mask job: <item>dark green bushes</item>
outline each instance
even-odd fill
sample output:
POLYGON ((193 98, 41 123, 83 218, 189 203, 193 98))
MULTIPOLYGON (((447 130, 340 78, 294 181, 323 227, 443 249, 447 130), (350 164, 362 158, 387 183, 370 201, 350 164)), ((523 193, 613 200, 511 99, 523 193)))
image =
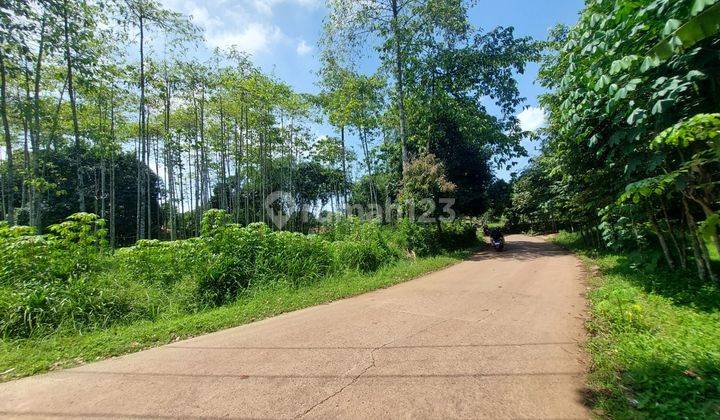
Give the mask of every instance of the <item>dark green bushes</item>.
POLYGON ((475 227, 465 223, 443 223, 442 227, 403 222, 394 227, 349 218, 324 227, 321 233, 313 235, 271 230, 266 224, 256 223, 245 227, 230 223, 227 214, 218 210, 210 210, 203 216, 201 237, 170 242, 145 240, 111 254, 107 246, 103 221, 92 214, 76 214, 61 224, 52 227, 48 235, 33 235, 28 228, 0 226, 0 251, 3 263, 0 269, 0 334, 7 338, 19 338, 65 331, 76 332, 136 321, 171 317, 233 302, 244 293, 267 287, 294 287, 348 271, 370 272, 412 254, 425 255, 471 246, 477 242, 475 227))
POLYGON ((409 251, 419 256, 436 254, 442 250, 453 250, 465 248, 474 245, 477 241, 477 227, 473 223, 464 221, 446 222, 442 222, 440 226, 436 224, 421 224, 413 223, 408 220, 403 220, 398 225, 398 235, 400 244, 409 251))

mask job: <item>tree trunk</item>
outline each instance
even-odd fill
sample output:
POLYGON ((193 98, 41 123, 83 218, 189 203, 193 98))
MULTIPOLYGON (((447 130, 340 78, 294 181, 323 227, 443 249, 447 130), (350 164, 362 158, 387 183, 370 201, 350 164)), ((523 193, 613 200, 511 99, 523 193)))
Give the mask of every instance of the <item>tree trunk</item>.
POLYGON ((670 237, 679 259, 681 268, 686 269, 687 265, 687 261, 685 249, 681 247, 677 239, 669 219, 667 211, 665 204, 661 200, 661 206, 663 213, 663 217, 664 221, 669 233, 670 237))
MULTIPOLYGON (((240 202, 241 198, 240 193, 241 189, 240 172, 240 168, 242 163, 243 143, 242 128, 239 129, 237 117, 235 120, 234 136, 235 146, 235 165, 234 169, 235 183, 235 222, 240 223, 240 202)), ((241 113, 240 120, 242 120, 242 108, 241 113)))
POLYGON ((175 178, 174 168, 175 162, 174 157, 175 143, 171 141, 170 124, 171 88, 167 74, 167 66, 165 72, 165 84, 166 88, 165 101, 165 116, 164 120, 165 132, 165 164, 167 172, 169 197, 169 219, 170 239, 174 241, 177 237, 176 215, 175 178))
MULTIPOLYGON (((33 126, 31 138, 33 153, 33 178, 39 178, 39 150, 41 130, 40 119, 40 88, 42 64, 45 46, 46 15, 43 13, 39 38, 38 54, 34 72, 33 116, 33 126)), ((35 227, 39 231, 42 225, 42 219, 41 196, 40 192, 36 191, 35 183, 33 183, 32 190, 33 199, 31 207, 31 214, 35 222, 35 227)))
POLYGON ((146 236, 144 216, 145 217, 143 185, 144 177, 146 175, 146 169, 144 164, 145 156, 145 87, 144 60, 144 19, 143 12, 140 10, 139 17, 140 53, 140 78, 139 82, 140 86, 139 124, 138 145, 138 154, 137 205, 138 239, 144 239, 146 236))
POLYGON ((0 203, 1 201, 0 210, 0 220, 5 220, 6 216, 6 208, 5 185, 5 180, 1 173, 0 174, 0 203))
MULTIPOLYGON (((30 126, 29 121, 29 108, 28 108, 30 100, 29 77, 29 70, 26 65, 24 69, 25 81, 25 95, 24 102, 20 96, 19 87, 18 85, 17 104, 24 103, 22 107, 23 145, 23 163, 24 169, 23 174, 23 178, 21 186, 21 207, 26 208, 30 207, 31 198, 29 188, 31 177, 30 166, 29 137, 30 126)), ((33 227, 32 213, 30 216, 28 225, 33 227)))
POLYGON ((648 212, 649 218, 652 228, 656 235, 658 239, 665 258, 667 263, 670 270, 674 270, 675 266, 671 256, 666 242, 664 236, 661 231, 657 223, 655 216, 650 212, 648 212))
POLYGON ((53 116, 53 120, 49 136, 45 148, 49 150, 51 146, 57 151, 58 148, 56 141, 56 135, 57 128, 59 121, 59 116, 61 109, 62 103, 67 86, 67 77, 66 77, 62 88, 58 96, 58 99, 53 116))
MULTIPOLYGON (((110 203, 109 224, 110 246, 111 250, 115 250, 116 236, 116 231, 115 227, 116 220, 115 191, 115 153, 114 149, 111 149, 110 172, 110 203)), ((115 117, 114 98, 111 93, 110 114, 110 134, 112 143, 115 144, 116 140, 115 135, 115 117)))
POLYGON ((343 178, 343 182, 342 186, 343 190, 344 212, 346 217, 349 216, 348 199, 347 167, 346 162, 345 132, 344 126, 341 126, 341 142, 342 162, 343 178))
POLYGON ((207 153, 207 148, 205 140, 205 86, 202 87, 199 111, 200 154, 201 162, 200 160, 201 170, 200 174, 201 188, 201 200, 199 217, 201 218, 208 206, 209 198, 209 169, 207 153))
POLYGON ((80 140, 75 93, 73 82, 72 63, 68 17, 68 1, 64 0, 63 5, 64 41, 65 54, 67 70, 67 76, 68 92, 70 100, 73 128, 75 155, 76 172, 77 180, 76 191, 78 200, 79 212, 85 212, 84 185, 81 163, 81 157, 80 140))
POLYGON ((688 226, 690 237, 692 247, 697 270, 699 279, 702 280, 706 280, 706 275, 705 266, 701 250, 702 244, 698 239, 696 232, 696 225, 693 217, 691 213, 686 199, 684 196, 682 200, 686 221, 688 226))
POLYGON ((7 174, 6 178, 7 188, 7 210, 5 210, 6 218, 9 224, 12 225, 15 223, 14 198, 14 169, 13 162, 12 139, 7 112, 7 86, 6 77, 5 58, 4 51, 0 50, 0 112, 2 120, 5 141, 7 174))
POLYGON ((250 220, 250 212, 249 214, 250 206, 250 158, 249 151, 250 143, 248 121, 248 113, 246 108, 244 106, 244 120, 243 127, 244 131, 245 149, 245 209, 245 225, 248 225, 250 220))
POLYGON ((403 68, 404 64, 402 54, 402 48, 400 36, 399 19, 399 9, 398 0, 392 0, 391 4, 392 12, 392 24, 394 39, 396 89, 398 97, 399 132, 401 144, 401 149, 403 170, 406 169, 409 163, 409 155, 407 147, 406 133, 407 129, 407 123, 404 104, 404 72, 403 68))
POLYGON ((220 129, 220 146, 219 144, 220 152, 220 172, 220 186, 219 190, 220 196, 218 202, 220 209, 227 211, 228 209, 228 198, 226 172, 226 146, 227 142, 226 135, 225 117, 222 100, 220 99, 219 107, 220 129))
POLYGON ((142 171, 141 154, 140 156, 141 145, 140 147, 141 131, 140 124, 138 124, 138 137, 135 143, 135 151, 136 177, 136 227, 136 241, 143 238, 144 233, 141 229, 142 221, 142 185, 141 181, 142 171))
POLYGON ((149 132, 150 113, 148 108, 148 113, 145 120, 146 125, 145 128, 145 158, 144 156, 145 164, 145 195, 146 223, 146 239, 152 239, 152 209, 151 204, 152 200, 151 187, 151 183, 152 175, 150 167, 151 146, 151 138, 149 132))
POLYGON ((369 186, 370 202, 377 208, 378 203, 377 194, 374 184, 374 177, 370 157, 368 144, 367 137, 367 131, 364 127, 360 127, 359 130, 360 135, 361 145, 363 149, 364 157, 368 174, 368 182, 369 186))
POLYGON ((184 184, 183 169, 182 156, 181 141, 178 147, 178 173, 180 201, 180 214, 176 223, 180 225, 181 233, 181 238, 187 238, 187 233, 185 227, 184 218, 185 212, 184 203, 185 199, 184 192, 184 184))

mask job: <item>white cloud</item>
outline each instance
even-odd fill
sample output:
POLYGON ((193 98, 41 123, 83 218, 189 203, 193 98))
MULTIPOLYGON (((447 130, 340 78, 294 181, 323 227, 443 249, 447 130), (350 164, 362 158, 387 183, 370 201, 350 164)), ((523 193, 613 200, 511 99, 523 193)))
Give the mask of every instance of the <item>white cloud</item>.
POLYGON ((272 15, 274 6, 284 3, 286 4, 297 5, 304 8, 311 9, 319 6, 322 2, 322 0, 253 0, 252 3, 257 12, 267 15, 272 15))
POLYGON ((223 26, 223 22, 220 20, 210 15, 207 9, 204 7, 195 6, 189 10, 188 15, 191 16, 193 23, 203 28, 207 31, 215 30, 223 26))
POLYGON ((267 15, 271 15, 272 13, 272 8, 275 1, 271 0, 253 0, 253 4, 256 10, 260 13, 267 15))
POLYGON ((215 30, 206 32, 206 39, 209 46, 224 49, 234 46, 251 54, 268 51, 271 44, 281 40, 285 37, 280 29, 274 25, 265 25, 257 22, 253 22, 246 25, 241 31, 215 30))
POLYGON ((546 123, 547 117, 545 110, 541 108, 537 107, 528 107, 518 114, 519 123, 522 130, 525 131, 535 131, 542 127, 544 127, 546 123))
POLYGON ((300 41, 297 45, 296 50, 297 54, 303 56, 311 52, 313 48, 309 45, 307 43, 305 40, 300 40, 300 41))
POLYGON ((299 38, 296 45, 294 39, 287 36, 278 26, 273 23, 273 12, 278 11, 284 7, 293 6, 308 9, 315 9, 323 4, 325 0, 246 0, 242 1, 226 0, 208 0, 204 2, 197 0, 159 0, 163 5, 168 8, 192 17, 192 21, 203 30, 205 39, 208 47, 225 49, 234 46, 251 54, 266 53, 272 52, 273 45, 281 43, 288 47, 295 46, 297 54, 303 56, 312 52, 314 46, 299 38))

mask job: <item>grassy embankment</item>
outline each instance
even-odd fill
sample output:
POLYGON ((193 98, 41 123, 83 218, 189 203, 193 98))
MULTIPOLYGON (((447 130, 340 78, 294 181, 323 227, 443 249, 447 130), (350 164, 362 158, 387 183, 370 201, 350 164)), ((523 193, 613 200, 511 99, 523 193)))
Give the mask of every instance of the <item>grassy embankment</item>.
POLYGON ((590 279, 591 290, 589 294, 592 316, 588 326, 591 337, 588 344, 592 365, 589 381, 591 403, 599 414, 613 418, 720 418, 720 291, 716 285, 699 284, 691 272, 673 273, 659 269, 644 254, 624 255, 596 252, 583 247, 578 237, 562 232, 555 240, 559 244, 581 255, 586 264, 597 267, 598 274, 590 279))
POLYGON ((4 257, 0 280, 0 379, 6 380, 122 354, 229 327, 385 287, 452 264, 468 254, 463 250, 478 244, 475 227, 464 223, 447 224, 441 233, 432 226, 422 226, 405 223, 395 228, 349 220, 333 226, 320 236, 272 231, 262 224, 245 227, 213 221, 227 216, 221 212, 207 212, 202 237, 172 242, 146 241, 114 253, 107 252, 98 240, 105 233, 95 228, 97 222, 93 215, 77 215, 47 235, 28 235, 28 228, 0 228, 0 252, 4 257))

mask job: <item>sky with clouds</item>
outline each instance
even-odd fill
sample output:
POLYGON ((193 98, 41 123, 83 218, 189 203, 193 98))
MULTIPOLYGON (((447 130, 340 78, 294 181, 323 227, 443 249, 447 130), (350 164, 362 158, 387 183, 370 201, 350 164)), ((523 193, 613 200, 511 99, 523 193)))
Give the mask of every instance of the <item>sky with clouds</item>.
MULTIPOLYGON (((204 30, 206 53, 215 48, 225 48, 236 45, 251 54, 254 62, 266 71, 288 83, 300 92, 317 92, 316 73, 318 69, 317 45, 326 11, 323 0, 159 0, 168 8, 192 17, 193 22, 204 30)), ((558 23, 573 24, 583 5, 583 0, 478 0, 469 13, 470 21, 476 28, 491 29, 496 26, 514 26, 517 36, 531 36, 537 39, 545 39, 550 28, 558 23)), ((538 107, 537 96, 544 91, 534 82, 538 69, 537 63, 530 63, 525 74, 518 76, 521 95, 526 98, 524 106, 518 109, 518 116, 524 129, 535 130, 543 125, 545 114, 538 107)), ((496 175, 505 178, 526 164, 527 159, 519 159, 517 168, 510 171, 498 170, 496 175)), ((531 155, 536 154, 536 144, 526 139, 523 144, 531 155)), ((317 126, 318 135, 333 134, 330 126, 317 126)))

